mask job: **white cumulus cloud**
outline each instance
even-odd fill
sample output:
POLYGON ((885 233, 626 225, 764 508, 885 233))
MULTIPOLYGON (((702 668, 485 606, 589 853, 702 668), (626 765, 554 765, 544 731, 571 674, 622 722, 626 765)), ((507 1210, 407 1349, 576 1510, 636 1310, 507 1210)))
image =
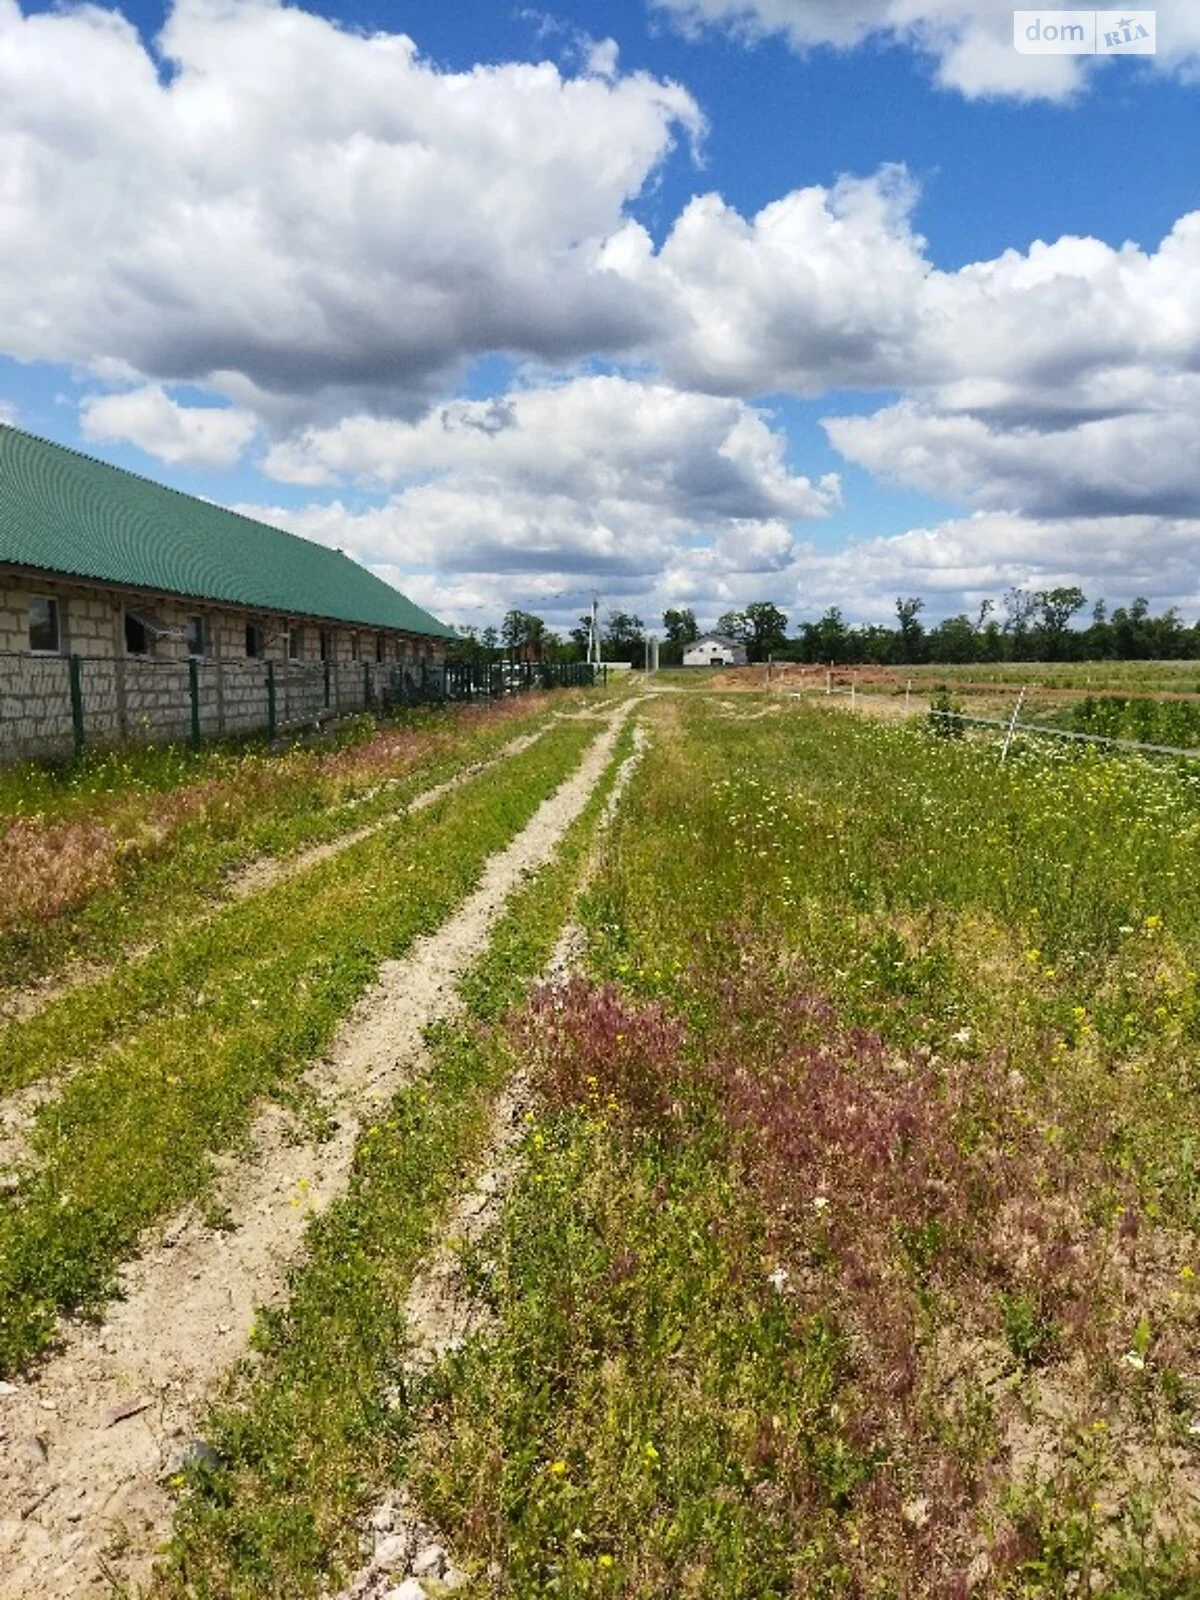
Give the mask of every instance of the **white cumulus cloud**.
POLYGON ((929 266, 910 220, 918 191, 903 168, 889 167, 867 180, 845 179, 830 188, 815 186, 788 194, 747 221, 715 193, 696 198, 682 213, 657 256, 642 255, 632 269, 670 308, 670 317, 656 344, 656 356, 680 383, 730 393, 758 393, 782 390, 811 394, 842 385, 891 386, 911 372, 929 266))
POLYGON ((251 413, 230 407, 187 406, 174 401, 160 385, 148 385, 126 392, 86 397, 81 406, 81 426, 84 437, 92 441, 132 443, 167 464, 212 468, 235 466, 255 433, 258 424, 251 413))
POLYGON ((905 402, 865 417, 843 417, 825 422, 830 438, 840 453, 881 477, 956 502, 992 509, 1014 508, 1028 514, 1041 516, 1139 514, 1200 516, 1200 464, 1194 444, 1200 433, 1200 395, 1194 395, 1191 407, 1172 412, 1155 411, 1083 420, 1070 427, 1000 426, 981 417, 932 409, 905 402))
POLYGON ((929 527, 910 529, 896 535, 852 542, 846 549, 827 553, 804 545, 789 576, 795 579, 794 595, 808 617, 835 603, 849 615, 880 620, 893 617, 896 594, 924 595, 931 619, 976 606, 985 598, 999 599, 1009 587, 1043 588, 1078 583, 1092 602, 1103 597, 1114 605, 1144 594, 1157 608, 1175 604, 1190 616, 1200 610, 1200 585, 1195 562, 1200 519, 1147 516, 1033 518, 1005 512, 982 512, 929 527))
MULTIPOLYGON (((108 386, 80 407, 85 438, 134 443, 168 464, 231 466, 261 435, 267 474, 341 498, 278 517, 470 610, 517 596, 548 610, 594 580, 623 595, 721 608, 773 593, 805 606, 841 582, 847 609, 891 585, 998 583, 1035 547, 1068 551, 1088 572, 1116 551, 1153 595, 1186 593, 1176 554, 1200 513, 1200 211, 1181 218, 1163 241, 1050 240, 948 271, 933 260, 917 225, 918 186, 901 166, 795 190, 744 216, 719 192, 695 196, 657 244, 630 213, 679 141, 703 137, 703 116, 686 87, 622 68, 609 41, 580 43, 573 68, 517 62, 446 72, 401 33, 358 34, 282 0, 173 0, 161 39, 149 49, 120 11, 88 6, 26 13, 18 0, 0 0, 0 355, 70 364, 108 386), (834 556, 795 542, 794 524, 834 509, 841 486, 794 470, 780 429, 755 398, 850 388, 879 394, 875 415, 828 418, 833 446, 872 473, 981 513, 834 556), (473 358, 498 352, 529 361, 543 378, 483 401, 444 401, 473 358), (226 405, 182 405, 172 385, 195 385, 226 405), (578 377, 596 359, 625 376, 578 377)), ((969 93, 1068 94, 1080 63, 1051 61, 1042 80, 1005 78, 1032 69, 1011 48, 1011 8, 970 0, 667 0, 681 20, 785 33, 798 48, 905 42, 933 56, 942 79, 969 93)), ((1185 69, 1200 45, 1200 6, 1169 0, 1159 7, 1160 66, 1185 69)))
POLYGON ((260 410, 345 409, 366 399, 415 413, 471 355, 502 349, 554 363, 628 345, 651 332, 655 311, 598 260, 603 244, 682 132, 698 138, 703 118, 686 90, 642 73, 618 74, 614 52, 597 47, 576 77, 551 64, 505 64, 442 72, 403 34, 361 35, 276 0, 175 0, 154 56, 122 14, 95 6, 26 15, 16 0, 0 1, 0 349, 20 359, 70 361, 131 378, 207 383, 260 410))
POLYGON ((785 459, 786 441, 767 415, 739 400, 682 392, 663 385, 614 376, 592 376, 481 401, 458 401, 437 408, 415 424, 356 415, 328 429, 311 428, 269 451, 263 468, 282 482, 402 487, 383 506, 352 515, 340 503, 301 514, 300 532, 350 548, 373 565, 435 566, 443 573, 643 576, 659 572, 678 547, 698 541, 727 540, 761 570, 791 551, 790 521, 826 516, 841 498, 835 475, 814 482, 791 471, 785 459))
MULTIPOLYGON (((1014 49, 1012 5, 1006 0, 653 0, 657 7, 672 15, 683 29, 693 33, 708 25, 718 25, 750 43, 772 34, 783 36, 799 52, 823 46, 846 50, 871 42, 912 47, 932 60, 938 84, 970 97, 997 96, 1065 101, 1084 87, 1097 58, 1074 56, 1030 56, 1014 49)), ((1155 67, 1194 78, 1200 57, 1200 11, 1192 0, 1157 0, 1157 56, 1146 59, 1155 67)))

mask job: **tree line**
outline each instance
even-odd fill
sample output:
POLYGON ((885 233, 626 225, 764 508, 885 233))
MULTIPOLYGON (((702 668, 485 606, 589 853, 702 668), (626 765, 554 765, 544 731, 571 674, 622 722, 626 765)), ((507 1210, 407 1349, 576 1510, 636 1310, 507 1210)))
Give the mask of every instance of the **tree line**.
MULTIPOLYGON (((831 606, 817 621, 800 623, 791 635, 788 616, 770 601, 759 601, 720 616, 715 631, 745 645, 750 662, 791 661, 812 664, 859 665, 975 664, 1031 661, 1200 659, 1200 622, 1186 625, 1175 607, 1154 616, 1144 596, 1110 610, 1104 599, 1090 604, 1080 588, 1072 586, 1043 590, 1009 589, 999 604, 986 599, 975 613, 954 615, 929 628, 921 622, 926 603, 919 597, 898 597, 895 624, 847 625, 840 608, 831 606)), ((460 659, 578 661, 586 658, 591 618, 580 617, 579 626, 559 635, 534 613, 511 609, 499 628, 466 629, 455 653, 460 659)), ((645 666, 648 631, 639 615, 613 610, 601 628, 601 654, 605 661, 630 661, 636 669, 645 666)), ((686 647, 702 634, 691 608, 668 608, 662 615, 659 660, 665 666, 681 664, 686 647)))

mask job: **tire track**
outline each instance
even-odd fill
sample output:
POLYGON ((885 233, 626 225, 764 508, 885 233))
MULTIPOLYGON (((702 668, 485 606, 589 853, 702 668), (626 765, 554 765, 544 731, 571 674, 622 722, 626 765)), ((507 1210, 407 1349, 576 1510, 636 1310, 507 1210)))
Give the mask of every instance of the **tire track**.
MULTIPOLYGON (((404 817, 419 814, 484 773, 521 754, 551 731, 550 726, 507 742, 495 756, 476 763, 420 794, 383 818, 288 858, 266 857, 251 863, 227 882, 226 896, 188 924, 193 930, 234 904, 300 875, 374 835, 404 817)), ((0 1195, 13 1192, 19 1185, 19 1169, 29 1158, 28 1138, 43 1107, 52 1102, 89 1063, 82 1060, 48 1078, 42 1078, 0 1099, 0 1195)), ((38 1002, 14 1020, 27 1021, 54 1002, 77 989, 111 976, 117 966, 102 968, 90 967, 50 991, 42 991, 38 1002)), ((150 956, 157 945, 140 946, 128 959, 132 965, 150 956)))
MULTIPOLYGON (((188 927, 198 927, 232 905, 299 874, 382 830, 402 816, 418 813, 476 777, 524 751, 548 733, 552 724, 509 741, 493 756, 474 763, 377 820, 289 856, 261 855, 226 874, 220 896, 188 919, 188 927)), ((67 994, 110 977, 118 963, 85 962, 55 976, 0 996, 0 1025, 29 1021, 67 994)), ((134 965, 158 948, 158 942, 135 945, 124 952, 123 960, 134 965)), ((349 810, 405 780, 397 778, 338 809, 349 810)))
MULTIPOLYGON (((509 1191, 519 1171, 519 1147, 530 1096, 520 1073, 503 1086, 492 1107, 487 1140, 472 1183, 454 1203, 440 1227, 441 1238, 414 1277, 406 1301, 406 1320, 410 1343, 408 1363, 412 1371, 426 1372, 448 1353, 488 1327, 488 1310, 461 1270, 465 1250, 478 1245, 499 1219, 509 1191)), ((336 1600, 385 1600, 388 1595, 414 1600, 427 1594, 424 1582, 430 1580, 452 1590, 467 1582, 438 1531, 424 1520, 403 1484, 374 1510, 363 1538, 374 1553, 336 1600)), ((598 822, 594 843, 577 881, 573 898, 577 902, 598 871, 604 836, 615 815, 629 781, 649 745, 644 723, 636 724, 633 750, 621 764, 598 822)), ((585 935, 578 922, 569 916, 545 970, 544 982, 561 983, 581 969, 586 953, 585 935)))
POLYGON ((337 1125, 325 1143, 296 1143, 293 1123, 279 1107, 267 1106, 253 1129, 254 1159, 222 1162, 215 1200, 228 1220, 215 1232, 190 1208, 148 1241, 144 1254, 120 1273, 121 1295, 100 1326, 67 1325, 60 1352, 30 1382, 0 1387, 0 1600, 65 1600, 144 1580, 170 1527, 173 1506, 163 1480, 183 1459, 190 1425, 221 1375, 246 1349, 257 1304, 277 1302, 309 1221, 346 1189, 358 1136, 369 1119, 420 1069, 423 1029, 455 1008, 455 984, 478 954, 508 895, 528 872, 546 864, 608 765, 630 703, 618 707, 573 774, 540 808, 522 832, 489 862, 479 885, 436 934, 417 941, 404 958, 384 964, 376 985, 343 1026, 327 1061, 310 1069, 307 1080, 337 1125))

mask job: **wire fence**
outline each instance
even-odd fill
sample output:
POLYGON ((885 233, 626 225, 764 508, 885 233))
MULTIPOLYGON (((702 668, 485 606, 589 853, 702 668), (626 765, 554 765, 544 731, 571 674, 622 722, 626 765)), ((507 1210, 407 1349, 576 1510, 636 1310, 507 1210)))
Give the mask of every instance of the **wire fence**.
POLYGON ((480 700, 554 687, 591 686, 606 679, 605 670, 586 663, 462 662, 399 664, 192 659, 163 661, 134 657, 47 656, 0 653, 0 760, 82 753, 90 748, 126 743, 190 742, 196 748, 205 740, 265 733, 268 738, 364 711, 385 712, 394 707, 480 700))
POLYGON ((1154 754, 1200 761, 1200 749, 1164 745, 1131 740, 1116 736, 1096 734, 1015 720, 986 718, 938 709, 930 712, 931 716, 965 725, 975 725, 997 729, 1009 734, 1026 733, 1089 743, 1107 748, 1145 754, 1154 754))
MULTIPOLYGON (((1159 755, 1190 760, 1200 760, 1200 749, 1133 740, 1115 735, 1098 734, 1021 721, 1016 713, 1012 718, 987 718, 932 706, 925 714, 939 722, 990 728, 1006 734, 1005 747, 1006 753, 1013 736, 1020 733, 1064 739, 1132 753, 1159 755)), ((847 687, 816 687, 789 692, 790 699, 847 697, 852 706, 869 697, 857 692, 855 685, 847 687)), ((911 703, 911 688, 905 695, 906 711, 911 703)))

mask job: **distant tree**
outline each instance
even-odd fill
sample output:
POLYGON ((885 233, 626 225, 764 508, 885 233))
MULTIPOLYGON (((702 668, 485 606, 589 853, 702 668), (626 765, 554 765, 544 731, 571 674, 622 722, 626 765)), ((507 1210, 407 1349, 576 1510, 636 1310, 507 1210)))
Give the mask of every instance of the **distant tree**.
POLYGON ((541 640, 541 660, 556 663, 577 660, 575 643, 569 636, 565 640, 556 632, 548 629, 541 640))
POLYGON ((1176 659, 1186 654, 1188 642, 1187 634, 1177 609, 1172 606, 1159 617, 1148 619, 1152 656, 1157 659, 1176 659))
POLYGON ((506 613, 501 626, 500 637, 504 649, 514 655, 540 660, 547 634, 547 626, 544 620, 534 614, 514 609, 506 613))
POLYGON ((489 658, 494 658, 499 648, 499 636, 496 628, 490 625, 483 629, 479 637, 481 646, 487 653, 489 658))
POLYGON ((743 614, 749 629, 748 652, 751 661, 761 662, 779 651, 786 642, 788 618, 776 605, 766 601, 756 601, 747 606, 743 614))
POLYGON ((1029 653, 1029 643, 1033 621, 1038 610, 1038 600, 1034 594, 1021 588, 1014 587, 1005 594, 1003 603, 1006 616, 1004 630, 1010 641, 1010 648, 1013 659, 1025 659, 1029 653))
POLYGON ((1087 660, 1106 660, 1113 656, 1115 648, 1113 628, 1108 616, 1108 607, 1105 599, 1098 599, 1093 606, 1091 623, 1083 633, 1082 642, 1083 658, 1087 660))
POLYGON ((1062 659, 1070 653, 1068 634, 1071 620, 1085 605, 1087 599, 1078 587, 1072 586, 1039 591, 1032 597, 1039 616, 1039 655, 1046 659, 1055 660, 1062 659))
POLYGON ((882 666, 896 660, 897 633, 883 624, 872 624, 847 630, 847 660, 882 666))
POLYGON ((1111 623, 1116 657, 1120 659, 1148 659, 1151 655, 1150 641, 1146 624, 1149 613, 1149 603, 1145 597, 1137 597, 1129 607, 1118 607, 1113 610, 1111 623))
POLYGON ((662 613, 662 619, 665 637, 660 651, 660 662, 664 665, 681 665, 685 648, 699 636, 699 629, 694 613, 691 609, 669 608, 662 613))
POLYGON ((571 642, 574 652, 574 658, 581 661, 587 660, 590 641, 591 621, 591 614, 587 613, 579 617, 577 625, 569 630, 568 637, 571 642))
POLYGON ((942 621, 926 635, 927 653, 930 660, 938 664, 970 663, 976 660, 980 641, 978 628, 968 615, 958 615, 942 621))
POLYGON ((470 625, 457 628, 458 637, 449 647, 447 653, 448 659, 458 662, 476 662, 484 659, 485 653, 476 629, 470 625))
POLYGON ((749 647, 753 637, 753 625, 745 611, 729 611, 718 618, 715 631, 721 635, 749 647))
POLYGON ((645 631, 642 619, 634 614, 618 611, 610 613, 602 635, 602 651, 605 661, 630 661, 637 669, 645 666, 645 631))
POLYGON ((666 639, 674 642, 689 643, 699 637, 699 630, 694 611, 689 608, 669 608, 662 613, 663 626, 666 639))
POLYGON ((919 620, 919 615, 926 603, 919 596, 896 599, 896 610, 899 626, 898 630, 899 660, 906 663, 916 663, 922 659, 924 651, 924 630, 919 620))
POLYGON ((977 649, 977 659, 981 662, 996 663, 1005 659, 1007 644, 1006 636, 1002 625, 994 618, 989 618, 978 632, 977 649))
POLYGON ((814 624, 806 624, 806 631, 811 641, 812 656, 812 661, 842 664, 849 661, 851 655, 849 634, 844 622, 840 608, 833 606, 814 624))

